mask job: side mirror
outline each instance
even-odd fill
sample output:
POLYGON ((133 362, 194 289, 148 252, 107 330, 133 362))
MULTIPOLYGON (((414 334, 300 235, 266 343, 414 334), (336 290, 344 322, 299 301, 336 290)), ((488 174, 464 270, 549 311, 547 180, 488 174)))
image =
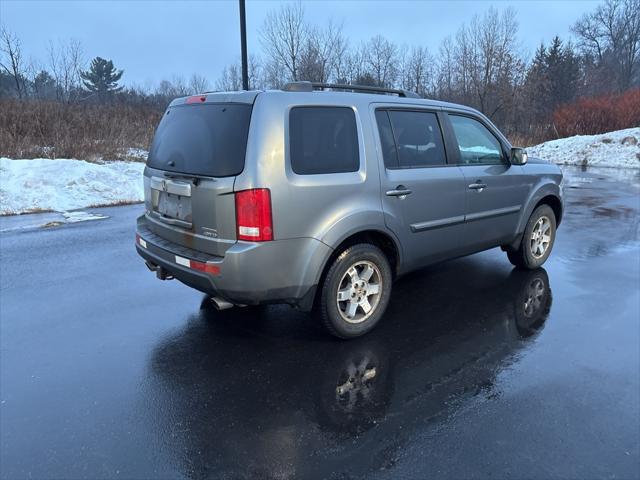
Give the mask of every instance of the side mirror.
POLYGON ((515 147, 511 149, 510 158, 510 163, 514 165, 525 165, 528 159, 528 155, 525 149, 515 147))

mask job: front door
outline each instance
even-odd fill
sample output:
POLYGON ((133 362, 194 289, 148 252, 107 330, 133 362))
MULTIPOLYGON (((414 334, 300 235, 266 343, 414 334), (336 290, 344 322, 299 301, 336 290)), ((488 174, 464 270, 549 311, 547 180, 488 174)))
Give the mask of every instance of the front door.
POLYGON ((527 196, 529 188, 522 166, 510 165, 506 153, 500 142, 492 132, 478 120, 467 116, 449 114, 449 119, 459 150, 459 164, 465 178, 466 199, 465 220, 465 236, 472 250, 487 248, 511 241, 516 233, 516 226, 527 196))
POLYGON ((440 114, 435 111, 398 109, 377 109, 375 114, 378 126, 384 166, 381 166, 381 193, 386 226, 397 235, 402 244, 405 269, 411 269, 455 255, 460 247, 464 229, 465 179, 460 168, 447 162, 447 154, 440 125, 441 121, 440 114))

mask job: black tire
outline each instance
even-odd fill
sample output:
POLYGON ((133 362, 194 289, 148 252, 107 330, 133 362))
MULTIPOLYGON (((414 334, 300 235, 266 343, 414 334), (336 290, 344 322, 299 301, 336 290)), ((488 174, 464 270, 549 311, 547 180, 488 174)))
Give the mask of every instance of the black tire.
POLYGON ((547 205, 541 205, 534 210, 527 223, 519 248, 515 250, 507 250, 507 255, 510 262, 518 268, 527 269, 535 269, 543 265, 549 256, 552 250, 556 235, 556 219, 553 210, 547 205), (532 249, 532 235, 537 223, 546 216, 550 223, 550 231, 549 229, 550 240, 543 254, 539 255, 534 253, 532 249))
POLYGON ((354 434, 362 434, 376 425, 387 413, 394 391, 394 377, 388 348, 384 341, 372 333, 372 336, 342 344, 339 349, 332 350, 321 370, 313 379, 316 395, 314 396, 320 428, 345 439, 353 438, 354 434))
POLYGON ((548 317, 552 302, 552 295, 549 283, 548 275, 544 268, 534 270, 525 272, 514 269, 513 274, 509 280, 516 282, 517 288, 517 292, 515 296, 514 315, 516 328, 521 338, 527 338, 532 336, 540 330, 548 317), (518 275, 523 277, 518 279, 518 275))
POLYGON ((343 339, 361 336, 373 329, 385 312, 391 294, 392 274, 389 262, 383 252, 375 246, 370 244, 357 244, 346 249, 333 261, 324 279, 319 300, 318 310, 324 327, 330 334, 343 339), (368 293, 369 283, 364 278, 360 279, 366 284, 362 290, 355 290, 352 283, 353 275, 347 278, 348 272, 355 265, 357 270, 362 266, 361 275, 368 266, 374 266, 372 275, 369 279, 372 286, 379 282, 379 294, 368 293), (367 298, 367 303, 373 308, 366 314, 364 307, 359 305, 355 315, 350 321, 346 318, 350 304, 363 297, 367 298), (351 299, 342 302, 338 301, 338 290, 351 289, 356 296, 352 302, 351 299))

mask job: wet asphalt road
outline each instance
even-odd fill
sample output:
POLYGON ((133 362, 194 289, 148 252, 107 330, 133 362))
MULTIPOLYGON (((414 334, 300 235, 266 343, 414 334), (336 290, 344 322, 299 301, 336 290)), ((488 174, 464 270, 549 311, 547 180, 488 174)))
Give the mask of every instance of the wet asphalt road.
MULTIPOLYGON (((310 317, 283 306, 222 312, 211 309, 201 294, 177 283, 157 281, 133 251, 134 220, 141 206, 99 209, 111 219, 46 229, 17 230, 0 234, 0 473, 3 478, 177 478, 636 478, 640 477, 640 177, 629 174, 618 179, 591 171, 575 174, 567 191, 567 210, 553 254, 543 271, 515 272, 499 249, 436 266, 403 278, 395 286, 390 308, 382 324, 370 336, 342 343, 325 335, 310 317)), ((18 220, 4 219, 0 227, 10 227, 18 220)))

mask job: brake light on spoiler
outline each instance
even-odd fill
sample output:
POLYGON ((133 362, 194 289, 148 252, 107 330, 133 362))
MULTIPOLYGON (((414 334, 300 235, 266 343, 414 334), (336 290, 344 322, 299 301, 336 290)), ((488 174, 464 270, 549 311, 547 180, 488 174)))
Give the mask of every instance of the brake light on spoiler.
POLYGON ((196 104, 201 103, 206 101, 206 96, 196 95, 198 96, 191 96, 186 99, 185 104, 196 104))

